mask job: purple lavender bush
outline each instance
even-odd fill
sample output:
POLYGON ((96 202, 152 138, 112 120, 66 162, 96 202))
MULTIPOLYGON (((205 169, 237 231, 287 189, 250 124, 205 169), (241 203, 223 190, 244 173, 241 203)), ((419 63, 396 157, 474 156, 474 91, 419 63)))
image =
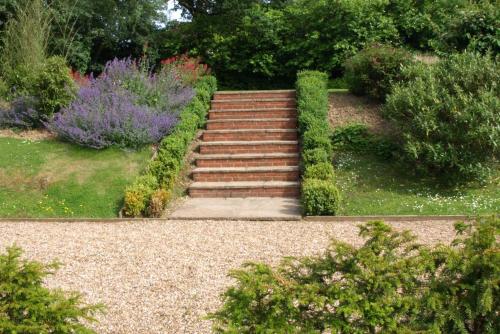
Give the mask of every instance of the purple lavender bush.
POLYGON ((97 78, 90 78, 90 86, 81 88, 76 98, 69 106, 58 113, 47 123, 47 127, 64 139, 81 145, 99 149, 114 146, 125 148, 136 148, 149 143, 158 142, 172 130, 177 123, 178 115, 194 96, 194 91, 192 87, 185 86, 172 71, 163 71, 157 74, 150 73, 146 69, 130 59, 121 60, 115 59, 107 64, 103 73, 97 78))
POLYGON ((35 97, 22 96, 14 99, 9 105, 4 108, 0 108, 0 128, 35 128, 42 120, 40 114, 35 110, 38 103, 35 97))

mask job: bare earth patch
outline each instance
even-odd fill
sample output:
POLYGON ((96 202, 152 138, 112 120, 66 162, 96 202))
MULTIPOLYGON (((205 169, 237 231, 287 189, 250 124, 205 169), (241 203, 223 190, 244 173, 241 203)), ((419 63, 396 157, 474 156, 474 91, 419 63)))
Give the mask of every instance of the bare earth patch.
MULTIPOLYGON (((47 282, 49 286, 81 291, 89 302, 102 302, 107 305, 107 314, 99 316, 100 323, 94 327, 98 333, 210 333, 211 323, 204 318, 208 312, 214 311, 222 304, 219 296, 233 281, 227 277, 228 270, 236 268, 249 261, 260 261, 275 264, 284 256, 313 255, 323 251, 332 237, 357 245, 361 245, 356 222, 247 222, 213 221, 158 221, 154 222, 113 223, 102 224, 84 223, 0 223, 0 251, 4 252, 5 247, 16 244, 26 250, 25 257, 48 263, 56 259, 63 263, 61 270, 47 282)), ((392 223, 396 229, 411 229, 416 233, 422 243, 433 244, 440 242, 449 243, 453 237, 452 222, 423 222, 392 223)))
POLYGON ((359 123, 367 125, 370 130, 378 134, 384 134, 391 130, 391 128, 387 121, 384 120, 380 114, 381 105, 368 100, 367 98, 359 97, 349 93, 331 93, 329 98, 330 108, 329 115, 330 123, 334 128, 351 124, 359 123))
POLYGON ((32 141, 38 141, 42 140, 56 138, 55 134, 52 133, 45 129, 26 130, 20 131, 14 131, 10 129, 0 129, 0 137, 4 137, 20 139, 24 139, 32 141))

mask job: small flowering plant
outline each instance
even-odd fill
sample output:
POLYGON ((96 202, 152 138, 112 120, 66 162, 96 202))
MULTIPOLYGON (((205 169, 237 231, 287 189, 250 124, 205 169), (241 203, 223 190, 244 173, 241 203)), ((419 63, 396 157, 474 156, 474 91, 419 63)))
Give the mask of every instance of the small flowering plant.
POLYGON ((161 60, 162 69, 165 70, 170 71, 174 70, 184 83, 193 84, 201 77, 212 73, 208 65, 201 63, 201 58, 194 58, 184 54, 183 55, 171 57, 166 59, 161 60))
POLYGON ((99 149, 114 146, 125 148, 137 148, 146 144, 157 142, 171 131, 176 124, 179 112, 187 105, 194 95, 194 89, 178 79, 174 71, 163 70, 157 75, 149 72, 145 67, 130 59, 116 59, 107 63, 103 73, 97 78, 90 76, 88 85, 81 86, 78 95, 71 105, 54 116, 46 126, 64 139, 81 145, 99 149))

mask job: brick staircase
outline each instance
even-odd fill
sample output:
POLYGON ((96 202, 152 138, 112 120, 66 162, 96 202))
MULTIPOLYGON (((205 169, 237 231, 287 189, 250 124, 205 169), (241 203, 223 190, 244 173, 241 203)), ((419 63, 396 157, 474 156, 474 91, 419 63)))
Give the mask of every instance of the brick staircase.
POLYGON ((196 166, 192 173, 193 182, 189 188, 190 197, 297 197, 299 193, 299 155, 297 131, 297 119, 295 91, 287 90, 285 91, 265 91, 219 92, 215 95, 207 124, 196 159, 196 166))

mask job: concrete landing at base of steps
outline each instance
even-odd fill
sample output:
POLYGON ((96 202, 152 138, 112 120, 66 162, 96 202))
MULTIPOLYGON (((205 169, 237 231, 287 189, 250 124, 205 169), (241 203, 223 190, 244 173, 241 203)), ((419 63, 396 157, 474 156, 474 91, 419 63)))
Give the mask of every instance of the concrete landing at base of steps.
POLYGON ((222 219, 235 220, 302 220, 299 200, 291 198, 189 198, 168 217, 175 219, 197 219, 218 220, 222 219))

